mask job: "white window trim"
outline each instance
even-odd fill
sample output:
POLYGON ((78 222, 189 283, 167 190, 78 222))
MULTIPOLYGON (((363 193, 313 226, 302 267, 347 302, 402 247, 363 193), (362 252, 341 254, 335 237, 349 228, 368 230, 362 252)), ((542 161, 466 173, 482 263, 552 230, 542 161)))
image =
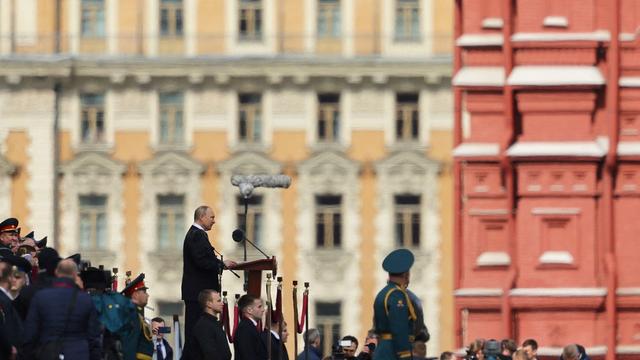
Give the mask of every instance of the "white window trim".
POLYGON ((225 30, 226 51, 228 55, 273 55, 277 53, 277 47, 278 41, 277 37, 276 14, 275 0, 262 0, 262 39, 259 41, 248 41, 246 42, 239 40, 238 20, 239 0, 225 0, 225 18, 229 21, 225 21, 225 30))
MULTIPOLYGON (((355 33, 354 14, 355 8, 354 0, 338 0, 340 3, 340 15, 341 19, 340 28, 340 36, 337 38, 341 40, 342 50, 343 57, 352 57, 354 54, 355 33)), ((316 45, 318 41, 317 25, 318 15, 318 0, 305 0, 304 4, 305 14, 310 14, 305 22, 305 48, 307 53, 312 53, 316 52, 316 45)))
POLYGON ((12 181, 11 177, 14 173, 16 169, 14 165, 12 164, 5 158, 0 154, 0 214, 11 214, 11 201, 12 181))
POLYGON ((12 10, 10 6, 12 0, 0 0, 0 54, 9 54, 11 51, 11 14, 12 10))
POLYGON ((108 54, 112 55, 116 55, 118 53, 119 41, 118 21, 119 5, 119 0, 105 0, 105 33, 107 45, 107 50, 108 54))
POLYGON ((433 13, 433 0, 419 0, 420 12, 420 23, 421 37, 419 42, 395 42, 395 12, 396 0, 383 0, 383 8, 381 20, 382 38, 382 54, 386 56, 395 57, 419 57, 423 58, 433 53, 434 33, 434 22, 433 17, 438 15, 433 13))
POLYGON ((72 145, 75 150, 107 150, 113 148, 115 141, 115 120, 114 111, 115 95, 111 90, 100 84, 88 83, 68 91, 69 98, 67 103, 69 112, 63 116, 68 116, 68 120, 70 125, 72 145), (104 144, 98 144, 94 146, 82 143, 81 124, 81 113, 82 105, 81 96, 86 93, 104 94, 104 102, 105 140, 104 144))

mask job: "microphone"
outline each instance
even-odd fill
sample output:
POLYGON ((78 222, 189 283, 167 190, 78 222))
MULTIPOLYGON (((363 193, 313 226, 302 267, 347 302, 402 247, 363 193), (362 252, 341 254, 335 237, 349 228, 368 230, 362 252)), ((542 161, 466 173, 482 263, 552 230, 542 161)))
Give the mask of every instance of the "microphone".
POLYGON ((232 237, 234 241, 239 243, 243 241, 245 241, 249 243, 256 249, 261 253, 268 259, 270 258, 267 254, 263 252, 260 248, 247 238, 246 237, 244 233, 241 229, 237 229, 232 232, 232 237))
POLYGON ((239 187, 240 191, 244 198, 249 198, 254 189, 258 187, 277 188, 288 188, 291 183, 291 177, 284 175, 233 175, 231 178, 231 185, 239 187))

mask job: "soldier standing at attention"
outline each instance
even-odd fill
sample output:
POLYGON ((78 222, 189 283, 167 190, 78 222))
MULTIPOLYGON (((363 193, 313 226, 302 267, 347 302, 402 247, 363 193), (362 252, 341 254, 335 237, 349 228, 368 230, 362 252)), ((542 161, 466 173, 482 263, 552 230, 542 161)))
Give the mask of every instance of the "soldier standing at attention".
POLYGON ((414 324, 416 320, 416 313, 414 307, 406 290, 410 280, 410 269, 414 262, 414 255, 408 249, 398 249, 390 253, 383 261, 383 269, 389 273, 388 283, 377 295, 374 302, 374 323, 375 331, 379 337, 379 344, 375 351, 373 358, 377 360, 411 359, 414 324))
POLYGON ((121 339, 123 351, 123 355, 124 360, 151 360, 154 352, 152 332, 151 326, 146 321, 144 317, 144 309, 148 302, 149 295, 147 293, 147 288, 144 283, 145 274, 141 274, 129 284, 122 292, 123 295, 131 299, 131 301, 136 307, 138 316, 132 319, 127 333, 121 339))

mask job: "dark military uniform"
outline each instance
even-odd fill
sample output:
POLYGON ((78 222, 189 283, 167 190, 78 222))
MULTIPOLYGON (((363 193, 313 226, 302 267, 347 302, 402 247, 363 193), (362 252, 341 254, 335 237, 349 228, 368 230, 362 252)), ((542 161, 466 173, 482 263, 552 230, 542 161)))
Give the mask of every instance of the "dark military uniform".
MULTIPOLYGON (((137 312, 137 316, 131 320, 127 329, 123 334, 121 339, 123 355, 124 360, 151 360, 154 352, 152 331, 150 325, 145 321, 144 314, 144 307, 136 306, 137 312)), ((130 297, 135 291, 148 289, 144 284, 144 274, 142 274, 134 280, 122 291, 125 296, 130 297)))
MULTIPOLYGON (((378 360, 411 359, 411 355, 414 327, 416 319, 416 312, 408 294, 402 286, 390 281, 377 295, 374 302, 374 328, 379 337, 379 343, 375 351, 373 359, 378 360)), ((393 252, 384 259, 383 268, 391 274, 401 274, 409 271, 414 259, 412 253, 404 248, 393 252)))

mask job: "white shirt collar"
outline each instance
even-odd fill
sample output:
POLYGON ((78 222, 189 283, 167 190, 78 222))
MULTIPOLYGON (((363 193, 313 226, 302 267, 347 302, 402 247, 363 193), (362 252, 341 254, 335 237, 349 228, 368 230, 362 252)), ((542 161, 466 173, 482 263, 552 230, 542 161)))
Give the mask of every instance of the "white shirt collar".
POLYGON ((279 340, 280 340, 280 336, 279 335, 276 331, 272 330, 271 331, 271 332, 276 339, 279 340))
POLYGON ((6 294, 9 299, 14 300, 15 298, 10 294, 8 290, 7 291, 4 287, 0 287, 0 290, 5 294, 6 294))
POLYGON ((255 325, 253 326, 257 326, 257 321, 256 321, 250 317, 246 317, 255 325))
POLYGON ((200 229, 206 232, 203 227, 196 223, 193 223, 193 226, 198 228, 199 229, 200 229))

